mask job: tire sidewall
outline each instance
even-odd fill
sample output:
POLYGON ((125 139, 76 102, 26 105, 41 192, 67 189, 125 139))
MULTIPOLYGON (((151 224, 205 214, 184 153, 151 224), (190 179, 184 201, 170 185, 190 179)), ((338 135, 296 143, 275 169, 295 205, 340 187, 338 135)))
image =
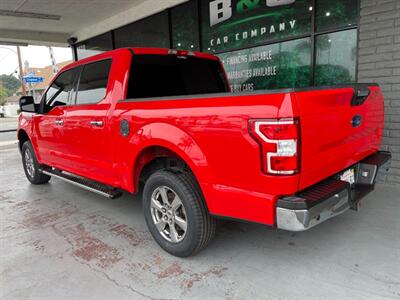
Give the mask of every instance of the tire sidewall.
POLYGON ((197 245, 199 240, 199 220, 195 213, 197 202, 196 204, 195 194, 191 187, 186 185, 180 180, 178 175, 168 172, 161 171, 154 174, 150 177, 146 183, 143 194, 143 207, 145 219, 148 227, 153 237, 164 250, 176 256, 184 257, 189 255, 193 252, 197 245), (161 186, 165 186, 172 189, 180 198, 185 209, 187 220, 187 230, 184 239, 177 243, 173 243, 166 240, 158 231, 153 221, 150 207, 151 197, 155 189, 161 186))
POLYGON ((31 144, 28 140, 27 142, 24 143, 21 150, 23 166, 25 174, 27 178, 31 183, 35 184, 39 181, 40 177, 39 165, 37 161, 35 153, 31 144), (25 158, 25 153, 26 151, 30 151, 33 161, 34 168, 35 170, 34 175, 33 177, 29 175, 28 171, 27 173, 25 158))

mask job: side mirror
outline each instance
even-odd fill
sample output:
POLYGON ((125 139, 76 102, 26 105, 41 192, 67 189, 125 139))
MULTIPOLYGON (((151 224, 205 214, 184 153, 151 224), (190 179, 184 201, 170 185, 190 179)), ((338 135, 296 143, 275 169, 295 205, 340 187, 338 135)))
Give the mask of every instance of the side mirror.
POLYGON ((23 96, 19 99, 19 103, 21 112, 24 112, 37 113, 39 105, 35 104, 34 102, 34 98, 31 96, 23 96))

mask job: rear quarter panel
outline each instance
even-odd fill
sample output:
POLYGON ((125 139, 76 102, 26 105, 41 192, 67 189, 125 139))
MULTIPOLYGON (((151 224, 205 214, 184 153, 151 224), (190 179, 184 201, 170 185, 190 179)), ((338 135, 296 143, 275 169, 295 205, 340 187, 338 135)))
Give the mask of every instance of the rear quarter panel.
POLYGON ((127 190, 134 191, 134 180, 132 169, 142 150, 153 145, 167 147, 182 157, 192 169, 202 188, 209 210, 213 214, 248 220, 273 225, 275 218, 275 201, 278 194, 293 193, 298 187, 298 175, 281 177, 263 175, 261 171, 259 146, 250 136, 248 130, 248 121, 252 118, 292 117, 296 110, 291 94, 279 93, 281 94, 263 94, 236 96, 231 95, 194 97, 190 99, 168 100, 147 99, 120 102, 116 105, 114 116, 116 125, 114 131, 117 165, 122 184, 127 190), (124 119, 131 123, 131 133, 129 137, 121 137, 118 124, 124 119))

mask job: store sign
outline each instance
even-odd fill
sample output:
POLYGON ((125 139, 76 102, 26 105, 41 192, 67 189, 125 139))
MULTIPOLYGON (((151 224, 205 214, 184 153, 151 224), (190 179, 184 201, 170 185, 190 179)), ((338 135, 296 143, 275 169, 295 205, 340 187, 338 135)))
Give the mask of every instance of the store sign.
POLYGON ((311 0, 204 0, 202 6, 202 15, 205 16, 202 21, 202 35, 204 48, 209 51, 227 51, 256 45, 283 38, 309 33, 311 29, 311 10, 312 12, 311 0))
MULTIPOLYGON (((210 2, 209 6, 210 16, 210 27, 215 25, 231 18, 233 13, 232 0, 215 0, 210 2)), ((260 0, 239 0, 236 6, 237 13, 242 13, 246 10, 250 10, 258 8, 260 4, 260 0)), ((297 0, 266 0, 266 6, 272 7, 286 5, 294 3, 297 0)))

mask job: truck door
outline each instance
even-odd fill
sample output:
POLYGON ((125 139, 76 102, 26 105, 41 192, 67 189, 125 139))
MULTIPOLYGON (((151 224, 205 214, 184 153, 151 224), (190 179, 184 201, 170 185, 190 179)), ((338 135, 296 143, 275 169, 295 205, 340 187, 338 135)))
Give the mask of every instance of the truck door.
POLYGON ((111 67, 111 59, 107 59, 86 64, 82 68, 79 77, 73 104, 66 109, 66 115, 64 126, 64 139, 68 146, 68 159, 70 163, 67 170, 73 173, 105 183, 110 183, 112 176, 112 158, 110 129, 108 125, 108 120, 107 116, 110 106, 112 95, 108 80, 111 67))
POLYGON ((43 163, 59 168, 62 168, 68 164, 68 160, 65 154, 68 150, 63 140, 64 130, 63 132, 66 114, 66 108, 70 105, 75 83, 77 78, 78 69, 71 69, 62 73, 56 78, 43 96, 41 102, 41 113, 39 114, 33 115, 33 122, 38 148, 37 146, 38 155, 43 163))

